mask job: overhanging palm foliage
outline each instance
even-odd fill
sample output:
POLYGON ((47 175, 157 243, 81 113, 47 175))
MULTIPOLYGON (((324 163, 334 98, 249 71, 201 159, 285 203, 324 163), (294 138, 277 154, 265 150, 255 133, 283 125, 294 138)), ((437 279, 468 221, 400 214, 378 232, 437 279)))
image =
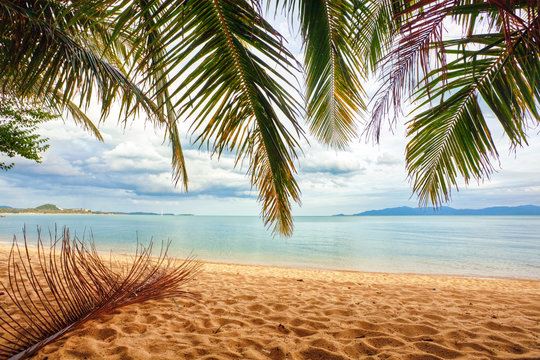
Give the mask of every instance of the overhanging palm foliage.
MULTIPOLYGON (((448 14, 449 10, 453 5, 448 2, 435 3, 416 17, 411 17, 410 11, 403 11, 405 5, 394 2, 393 7, 382 12, 381 17, 393 16, 392 17, 384 27, 391 32, 383 34, 377 34, 377 38, 363 44, 362 47, 371 46, 370 62, 374 64, 375 74, 382 74, 381 78, 382 86, 374 96, 373 102, 372 116, 367 126, 367 131, 372 133, 373 138, 378 142, 382 120, 391 116, 394 123, 399 118, 402 99, 403 95, 415 88, 421 74, 429 72, 430 59, 433 50, 440 50, 443 30, 443 22, 448 14), (394 40, 395 35, 403 35, 394 40), (386 40, 378 41, 381 37, 386 40), (378 60, 376 55, 381 55, 378 60), (415 69, 416 65, 420 69, 415 69)), ((370 33, 365 30, 364 24, 358 33, 370 33)), ((380 31, 378 24, 376 25, 373 31, 380 31)), ((434 60, 441 60, 435 56, 434 60)))
POLYGON ((293 86, 286 76, 294 65, 292 56, 283 48, 279 34, 262 18, 249 1, 237 1, 186 1, 177 16, 182 17, 185 36, 181 44, 171 47, 178 52, 174 65, 179 65, 178 76, 183 78, 177 92, 180 114, 194 119, 192 130, 198 134, 197 140, 219 155, 225 150, 235 150, 239 160, 247 157, 250 164, 249 171, 252 183, 258 188, 265 223, 272 223, 276 232, 287 235, 292 232, 292 226, 290 198, 299 202, 299 189, 294 178, 297 138, 302 132, 297 121, 297 103, 283 86, 293 86), (280 120, 278 112, 283 116, 280 120))
POLYGON ((93 243, 70 237, 69 230, 65 229, 62 234, 51 239, 50 246, 45 246, 38 234, 37 248, 31 249, 25 235, 23 244, 19 245, 15 238, 7 262, 7 281, 0 284, 4 293, 0 309, 0 358, 15 360, 30 357, 48 344, 79 328, 88 322, 124 306, 140 303, 150 300, 194 295, 182 289, 184 285, 197 274, 199 264, 191 259, 179 263, 167 256, 167 246, 162 248, 158 258, 152 258, 152 242, 148 247, 138 246, 136 254, 130 259, 126 261, 119 260, 107 262, 100 257, 93 243))
MULTIPOLYGON (((409 133, 413 137, 407 148, 408 167, 413 177, 415 191, 419 193, 422 202, 430 202, 436 204, 449 199, 450 187, 457 186, 457 172, 468 182, 471 178, 479 179, 489 176, 492 170, 490 159, 497 157, 497 152, 481 108, 479 102, 479 98, 483 99, 498 119, 513 146, 520 145, 526 142, 526 120, 529 115, 536 119, 540 118, 536 108, 539 99, 534 93, 538 94, 540 77, 540 64, 538 55, 524 61, 536 61, 536 64, 523 64, 514 63, 510 54, 502 49, 504 38, 501 33, 497 47, 493 42, 477 51, 463 51, 461 57, 447 65, 446 83, 442 79, 442 75, 435 72, 430 75, 439 77, 422 88, 418 96, 428 97, 427 91, 431 91, 433 97, 442 98, 446 92, 452 91, 444 101, 417 115, 410 124, 409 133), (531 65, 531 77, 527 80, 525 70, 531 65)), ((512 50, 516 56, 516 60, 522 61, 526 51, 524 45, 516 45, 512 50)), ((467 39, 469 44, 476 39, 467 39)))
POLYGON ((80 1, 70 2, 36 0, 27 2, 13 1, 0 2, 0 91, 4 94, 32 101, 40 100, 43 106, 61 113, 68 111, 75 121, 91 132, 101 141, 101 135, 84 110, 89 108, 93 101, 99 101, 101 108, 101 118, 106 119, 115 103, 121 103, 124 119, 137 115, 141 111, 157 125, 165 128, 173 147, 173 166, 175 179, 186 178, 184 164, 181 153, 175 114, 167 111, 159 102, 160 98, 153 93, 152 86, 146 91, 136 78, 128 76, 130 60, 127 49, 121 38, 113 34, 110 26, 104 26, 111 20, 110 3, 105 1, 80 1))
POLYGON ((307 116, 306 120, 313 136, 320 141, 334 148, 343 149, 347 147, 350 141, 358 136, 357 125, 360 119, 360 112, 365 109, 363 89, 361 83, 361 77, 364 73, 361 60, 354 50, 354 1, 346 0, 285 0, 284 5, 288 10, 289 16, 298 15, 304 45, 307 98, 307 116))
POLYGON ((69 2, 36 0, 22 4, 15 1, 2 3, 3 44, 0 55, 0 75, 3 87, 17 96, 43 97, 49 106, 70 110, 77 120, 95 130, 79 108, 89 106, 96 97, 102 103, 102 116, 107 116, 115 100, 120 102, 126 119, 142 110, 159 125, 164 125, 173 146, 173 167, 176 179, 187 180, 177 125, 180 118, 190 120, 198 141, 219 155, 226 150, 236 151, 239 163, 247 158, 252 184, 258 188, 265 222, 273 225, 277 232, 288 234, 292 232, 291 199, 299 202, 299 190, 294 177, 299 135, 303 134, 298 124, 298 102, 290 92, 293 87, 290 82, 296 62, 284 47, 280 36, 260 15, 255 1, 154 1, 148 0, 111 2, 105 1, 69 2), (77 99, 79 107, 72 101, 77 99))
POLYGON ((370 76, 378 76, 383 84, 372 100, 367 130, 377 141, 384 118, 399 119, 401 103, 409 96, 419 106, 409 124, 410 142, 407 149, 407 167, 421 204, 445 202, 461 177, 466 181, 488 177, 493 168, 491 161, 498 156, 485 119, 494 114, 503 127, 513 146, 526 143, 527 120, 538 123, 539 83, 539 18, 537 1, 461 0, 278 0, 266 3, 258 0, 101 0, 79 1, 36 0, 0 2, 0 90, 11 95, 44 99, 47 106, 70 111, 83 126, 98 133, 83 111, 96 99, 102 104, 102 118, 108 115, 114 103, 121 103, 123 119, 142 112, 164 129, 172 147, 174 181, 188 185, 178 125, 186 120, 196 142, 218 155, 230 150, 237 155, 237 165, 248 161, 251 183, 258 189, 265 223, 278 233, 290 235, 293 227, 291 215, 292 201, 299 202, 300 189, 294 177, 300 138, 304 135, 299 123, 303 114, 315 139, 340 150, 359 134, 357 127, 366 103, 361 81, 370 76), (284 44, 284 38, 261 16, 264 4, 284 10, 292 24, 298 22, 304 49, 305 93, 299 96, 295 76, 300 67, 284 44), (445 36, 445 26, 462 27, 463 36, 453 39, 445 36), (298 101, 305 97, 305 109, 298 101))
MULTIPOLYGON (((276 232, 289 235, 292 230, 291 208, 290 199, 299 201, 299 190, 294 178, 298 136, 302 133, 297 121, 299 106, 295 99, 284 87, 293 88, 289 79, 294 77, 291 73, 296 65, 291 55, 282 45, 282 38, 262 17, 250 1, 207 0, 203 1, 168 1, 140 2, 141 11, 149 16, 143 21, 130 25, 131 17, 123 13, 129 9, 127 1, 119 5, 115 31, 128 35, 163 29, 161 36, 132 42, 134 49, 150 49, 149 54, 138 61, 135 73, 144 74, 146 80, 153 78, 165 88, 173 89, 167 98, 178 111, 178 116, 191 122, 191 130, 195 135, 197 142, 219 155, 226 151, 235 151, 238 163, 247 158, 252 184, 258 188, 265 223, 273 225, 276 232)), ((142 36, 131 36, 138 40, 142 36)))
POLYGON ((513 147, 526 143, 527 125, 537 125, 540 119, 537 108, 540 103, 540 24, 538 3, 534 1, 515 1, 505 2, 493 1, 423 0, 408 3, 394 16, 396 29, 391 52, 382 59, 384 85, 375 97, 373 117, 370 130, 378 136, 381 118, 387 116, 391 109, 398 113, 405 90, 413 91, 412 101, 417 108, 408 124, 407 168, 413 183, 413 189, 418 195, 422 205, 430 203, 436 205, 449 200, 452 188, 457 187, 460 177, 466 182, 487 178, 493 170, 492 160, 498 156, 486 119, 489 115, 497 118, 513 147), (444 25, 462 27, 463 37, 454 39, 443 36, 444 25))

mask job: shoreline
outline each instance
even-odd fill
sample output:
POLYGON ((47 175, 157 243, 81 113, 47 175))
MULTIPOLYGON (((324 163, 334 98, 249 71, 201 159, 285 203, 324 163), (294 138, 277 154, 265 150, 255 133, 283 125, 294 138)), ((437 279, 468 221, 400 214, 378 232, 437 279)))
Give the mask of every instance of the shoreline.
POLYGON ((129 215, 131 214, 115 213, 90 213, 82 212, 80 213, 74 212, 23 212, 10 213, 4 212, 0 212, 0 216, 5 215, 3 216, 7 216, 34 215, 129 215))
POLYGON ((114 212, 110 213, 104 212, 51 212, 12 212, 12 213, 0 211, 0 217, 12 216, 23 215, 118 215, 141 216, 156 216, 179 217, 187 217, 200 216, 193 214, 175 214, 169 213, 165 214, 151 213, 118 213, 114 212))
MULTIPOLYGON (((468 275, 464 274, 438 273, 412 272, 378 271, 341 269, 318 267, 306 267, 289 265, 256 264, 225 261, 204 260, 195 258, 195 260, 202 264, 244 267, 263 268, 298 271, 349 273, 354 274, 388 275, 405 276, 423 276, 428 277, 451 278, 476 279, 481 280, 496 280, 540 282, 540 278, 529 278, 506 276, 500 276, 478 275, 472 274, 468 275)), ((98 255, 107 256, 111 254, 118 256, 130 256, 135 254, 120 251, 116 253, 114 250, 106 251, 98 250, 98 255)), ((0 249, 12 246, 12 241, 0 237, 0 249)), ((170 256, 173 258, 180 261, 184 260, 184 257, 170 256)), ((29 243, 29 248, 35 248, 37 244, 29 243)), ((19 240, 23 239, 18 237, 19 240)))
MULTIPOLYGON (((196 299, 177 297, 127 306, 88 323, 82 328, 45 347, 36 355, 36 359, 58 360, 75 358, 125 360, 211 359, 216 360, 337 360, 382 359, 431 360, 470 358, 495 359, 540 359, 540 282, 535 280, 489 279, 428 275, 326 270, 313 270, 253 265, 239 265, 202 261, 202 271, 183 288, 198 295, 196 299)), ((5 260, 10 246, 1 245, 0 280, 6 281, 5 260)), ((123 254, 112 254, 120 260, 123 254)))
MULTIPOLYGON (((242 267, 267 268, 273 268, 285 270, 311 271, 314 272, 328 272, 360 274, 408 276, 419 276, 443 278, 459 278, 466 279, 491 280, 523 281, 538 282, 540 283, 540 278, 536 279, 505 276, 469 275, 437 273, 425 273, 382 271, 354 270, 343 269, 321 268, 311 267, 270 265, 258 264, 250 264, 230 262, 226 262, 202 260, 198 260, 201 264, 220 265, 242 267)), ((175 257, 175 259, 182 260, 184 259, 175 257)), ((120 255, 131 255, 129 254, 117 254, 120 255)))

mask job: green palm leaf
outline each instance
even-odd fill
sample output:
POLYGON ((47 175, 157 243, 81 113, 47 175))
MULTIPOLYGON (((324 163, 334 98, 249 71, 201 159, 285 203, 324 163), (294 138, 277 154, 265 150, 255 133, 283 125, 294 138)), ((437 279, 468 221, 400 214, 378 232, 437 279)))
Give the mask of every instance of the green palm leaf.
MULTIPOLYGON (((167 29, 159 39, 153 39, 150 48, 168 50, 159 62, 152 63, 151 56, 145 56, 138 64, 145 67, 147 75, 163 80, 163 84, 170 89, 175 107, 179 109, 178 115, 191 121, 191 129, 196 136, 196 141, 206 146, 219 156, 224 151, 236 151, 238 163, 247 159, 252 183, 259 191, 263 218, 267 225, 272 224, 274 232, 289 235, 293 230, 290 199, 299 202, 299 188, 293 176, 296 171, 294 163, 298 144, 291 131, 299 135, 303 132, 296 120, 299 105, 287 90, 293 87, 295 60, 283 46, 281 36, 261 17, 252 1, 214 0, 194 1, 161 1, 153 16, 155 24, 167 29), (182 35, 180 42, 178 34, 182 35)), ((134 26, 135 34, 149 23, 134 26)))
POLYGON ((418 194, 421 205, 432 204, 436 206, 450 199, 451 191, 462 177, 466 184, 472 179, 481 180, 489 176, 493 170, 492 160, 497 158, 497 151, 485 120, 486 112, 491 112, 501 124, 513 147, 526 143, 526 130, 528 122, 538 124, 539 48, 540 31, 538 8, 528 2, 512 2, 465 0, 417 0, 409 2, 396 1, 382 9, 368 2, 359 12, 358 33, 364 34, 357 43, 358 50, 371 65, 376 63, 375 72, 379 72, 382 85, 372 100, 374 104, 371 119, 365 131, 378 140, 382 119, 393 113, 395 121, 405 96, 413 92, 412 101, 418 106, 414 117, 408 124, 407 167, 414 191, 418 194), (455 40, 443 40, 444 23, 462 25, 464 36, 455 40), (383 16, 375 20, 368 17, 370 8, 383 16), (383 23, 378 27, 385 31, 377 33, 368 25, 378 22, 383 23), (391 49, 381 60, 377 55, 382 53, 381 49, 391 49), (394 14, 390 23, 386 14, 394 14), (386 42, 379 42, 383 36, 386 42))
MULTIPOLYGON (((407 147, 407 168, 413 182, 413 190, 418 193, 421 204, 431 203, 436 205, 449 200, 452 187, 457 187, 459 175, 467 183, 472 179, 479 180, 489 176, 493 169, 491 159, 497 158, 497 152, 478 100, 479 95, 496 116, 514 147, 526 143, 526 122, 529 117, 537 123, 540 119, 537 107, 540 102, 539 91, 540 61, 537 53, 531 52, 521 37, 516 33, 512 54, 507 51, 504 35, 495 36, 479 36, 457 41, 450 41, 446 43, 449 53, 462 54, 457 60, 449 64, 444 75, 440 69, 432 73, 428 84, 422 87, 415 97, 419 99, 425 98, 429 92, 434 99, 439 99, 439 104, 417 115, 409 124, 408 135, 412 137, 407 147), (474 43, 479 46, 486 42, 490 43, 479 50, 449 50, 455 46, 460 47, 474 43)), ((425 101, 421 106, 429 105, 425 101)))
POLYGON ((377 71, 383 60, 392 49, 392 44, 407 18, 403 11, 406 6, 404 1, 392 0, 355 0, 353 12, 353 46, 355 51, 360 57, 362 65, 368 73, 377 71))
MULTIPOLYGON (((117 14, 109 9, 110 4, 99 1, 64 3, 58 2, 37 2, 24 5, 18 2, 4 2, 1 7, 3 20, 0 31, 4 34, 0 48, 0 85, 14 96, 38 99, 46 106, 59 112, 69 111, 76 123, 80 124, 101 140, 101 136, 96 126, 83 112, 97 99, 101 104, 101 119, 105 119, 116 102, 121 104, 125 122, 128 118, 136 115, 142 110, 157 126, 164 127, 172 148, 173 175, 176 181, 181 180, 187 186, 187 178, 176 121, 176 116, 166 90, 157 95, 143 91, 144 83, 135 83, 136 76, 128 76, 130 62, 128 49, 123 43, 124 38, 113 32, 111 24, 117 14), (55 14, 55 21, 51 21, 50 12, 55 14)), ((159 83, 148 83, 147 87, 160 89, 159 83)), ((160 61, 156 54, 154 61, 160 61)), ((146 36, 157 36, 153 33, 146 36)))
MULTIPOLYGON (((160 119, 162 124, 166 127, 171 145, 172 149, 172 163, 174 179, 177 184, 180 178, 186 192, 188 188, 188 176, 182 149, 177 122, 178 117, 171 97, 168 85, 167 71, 165 67, 155 66, 157 64, 166 63, 167 51, 162 42, 163 33, 162 29, 156 20, 160 20, 157 14, 159 10, 155 1, 139 0, 136 3, 140 11, 140 23, 138 29, 144 28, 137 38, 143 39, 146 46, 141 47, 135 57, 136 64, 135 68, 138 72, 143 67, 143 72, 148 74, 145 80, 148 84, 153 98, 155 98, 159 109, 165 114, 165 119, 160 119)), ((127 40, 135 34, 131 34, 123 40, 127 40)), ((136 42, 131 42, 133 50, 135 47, 136 42)))
POLYGON ((307 123, 313 136, 321 142, 338 149, 345 149, 351 140, 357 137, 357 127, 359 118, 365 107, 363 99, 365 94, 360 80, 364 72, 361 62, 354 49, 354 20, 355 1, 345 0, 284 0, 283 5, 290 14, 299 14, 300 23, 304 46, 307 98, 307 123))

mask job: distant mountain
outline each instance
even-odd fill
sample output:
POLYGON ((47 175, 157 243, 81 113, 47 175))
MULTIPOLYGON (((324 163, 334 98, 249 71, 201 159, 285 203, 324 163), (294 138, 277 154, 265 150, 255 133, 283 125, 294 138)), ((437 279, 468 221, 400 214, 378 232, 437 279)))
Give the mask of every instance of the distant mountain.
POLYGON ((38 210, 45 210, 55 211, 59 211, 63 210, 59 208, 54 204, 46 204, 39 206, 33 209, 38 210))
POLYGON ((160 216, 158 215, 167 216, 195 216, 192 214, 183 214, 165 213, 143 212, 112 212, 94 211, 87 209, 80 208, 76 209, 64 209, 60 208, 54 204, 49 203, 33 208, 29 208, 23 209, 15 208, 7 206, 0 206, 0 213, 8 214, 15 213, 27 213, 50 214, 98 214, 121 215, 149 215, 160 216))
POLYGON ((495 207, 491 207, 480 209, 456 209, 444 206, 437 209, 426 207, 422 208, 400 207, 366 211, 364 212, 351 215, 338 214, 333 216, 433 216, 472 215, 481 215, 485 216, 496 215, 506 216, 515 215, 540 215, 540 206, 528 205, 521 205, 523 206, 507 207, 501 206, 495 207))
POLYGON ((60 208, 54 204, 49 203, 33 208, 25 208, 23 209, 19 208, 15 208, 4 206, 0 206, 0 213, 9 214, 14 213, 25 214, 23 213, 42 214, 97 214, 101 212, 93 212, 87 209, 64 209, 60 208))

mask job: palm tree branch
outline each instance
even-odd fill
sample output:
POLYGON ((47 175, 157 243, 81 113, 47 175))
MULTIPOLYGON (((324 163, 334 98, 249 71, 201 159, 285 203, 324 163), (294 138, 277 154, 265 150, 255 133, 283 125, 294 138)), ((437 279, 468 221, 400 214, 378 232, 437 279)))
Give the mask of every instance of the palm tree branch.
POLYGON ((179 110, 178 115, 191 122, 191 130, 201 146, 207 145, 218 157, 225 151, 235 151, 237 165, 248 159, 250 165, 248 171, 254 186, 258 189, 264 222, 268 226, 272 225, 274 232, 289 235, 292 231, 291 207, 290 198, 299 202, 299 190, 294 178, 297 141, 289 131, 294 131, 301 135, 302 131, 296 119, 298 106, 297 100, 286 89, 291 87, 292 69, 295 65, 294 57, 283 47, 280 35, 261 17, 249 1, 215 0, 184 1, 181 9, 157 15, 166 17, 158 21, 172 25, 174 30, 182 28, 183 40, 170 45, 168 51, 176 54, 165 59, 167 69, 172 75, 168 85, 175 88, 171 93, 179 110), (286 127, 280 117, 287 120, 286 127))
MULTIPOLYGON (((289 236, 292 232, 293 225, 290 213, 290 203, 288 199, 289 195, 295 200, 299 201, 297 186, 288 167, 289 165, 294 172, 293 164, 287 155, 287 150, 279 147, 277 140, 281 137, 274 127, 268 125, 268 121, 275 116, 271 108, 262 109, 254 104, 254 90, 252 86, 248 86, 245 75, 244 67, 240 61, 236 43, 233 40, 218 0, 213 0, 223 31, 225 35, 239 75, 244 92, 247 96, 250 108, 257 121, 257 125, 255 129, 256 152, 253 158, 251 170, 252 174, 252 182, 260 189, 259 201, 263 202, 263 217, 266 224, 274 223, 274 232, 289 236)), ((260 97, 257 102, 263 104, 260 97)))
POLYGON ((353 17, 354 21, 353 36, 353 47, 365 61, 366 72, 370 71, 372 72, 376 71, 380 61, 390 48, 391 42, 395 35, 396 22, 395 11, 395 6, 398 5, 398 1, 386 0, 374 0, 364 1, 356 0, 353 17))
MULTIPOLYGON (((180 179, 185 191, 188 189, 188 176, 181 144, 177 122, 178 118, 169 91, 167 78, 167 74, 164 70, 158 68, 157 71, 148 72, 153 76, 153 86, 150 87, 154 93, 157 100, 158 106, 166 115, 161 123, 165 124, 172 149, 172 168, 174 180, 176 184, 180 179)), ((143 19, 146 24, 147 45, 145 49, 154 64, 162 63, 167 55, 161 39, 162 35, 161 29, 157 25, 155 20, 157 17, 153 16, 151 5, 153 1, 139 0, 137 3, 141 11, 143 19)))
POLYGON ((168 244, 163 245, 158 259, 152 257, 152 242, 146 247, 139 245, 133 258, 126 262, 119 261, 107 263, 99 256, 93 243, 89 246, 79 239, 70 237, 69 230, 65 229, 61 235, 51 235, 51 247, 47 249, 42 242, 38 228, 37 255, 30 250, 25 232, 23 249, 15 238, 7 260, 7 282, 0 282, 0 287, 7 296, 0 307, 0 328, 4 331, 0 336, 0 357, 15 360, 29 358, 49 343, 55 341, 99 316, 110 313, 119 308, 136 303, 175 296, 194 296, 181 288, 184 284, 192 279, 199 272, 199 265, 190 258, 180 263, 167 257, 168 244))
MULTIPOLYGON (((65 105, 65 109, 69 112, 76 124, 80 125, 89 132, 96 137, 99 141, 104 142, 103 138, 99 130, 88 116, 72 101, 68 101, 65 105)), ((51 96, 54 100, 50 102, 50 106, 55 106, 58 104, 64 102, 60 100, 65 96, 58 90, 51 94, 51 96)), ((60 113, 63 109, 57 107, 57 111, 60 113)))
MULTIPOLYGON (((400 16, 410 16, 422 6, 424 16, 415 16, 399 28, 399 40, 388 55, 382 59, 381 74, 379 82, 383 84, 377 91, 371 100, 374 104, 371 113, 371 119, 363 132, 378 143, 383 118, 393 113, 392 123, 396 122, 400 113, 402 99, 403 95, 407 90, 411 91, 417 84, 419 76, 418 71, 424 74, 429 74, 430 52, 435 47, 442 51, 442 23, 452 10, 456 0, 447 0, 432 4, 433 0, 419 1, 405 9, 400 16), (428 10, 423 8, 429 6, 428 10)), ((441 51, 442 56, 439 61, 444 66, 444 52, 441 51)))
POLYGON ((346 148, 350 140, 356 137, 356 132, 358 116, 365 107, 363 100, 363 89, 359 80, 363 73, 359 60, 354 51, 352 10, 353 6, 352 2, 347 0, 321 0, 313 1, 301 0, 300 5, 300 18, 305 46, 306 81, 307 85, 307 122, 313 135, 320 141, 332 147, 340 149, 346 148))
MULTIPOLYGON (((131 81, 122 70, 111 65, 104 59, 105 55, 97 55, 91 50, 80 44, 78 40, 66 31, 72 31, 68 28, 63 29, 60 23, 45 22, 41 17, 26 9, 13 8, 20 11, 19 16, 26 22, 26 26, 31 30, 25 38, 16 39, 19 43, 15 52, 3 58, 12 64, 2 64, 0 73, 15 75, 9 78, 19 85, 19 92, 23 95, 42 96, 47 93, 61 91, 64 95, 61 100, 65 105, 79 93, 80 105, 89 106, 93 95, 93 89, 97 86, 99 97, 102 101, 102 118, 107 117, 112 101, 116 98, 118 89, 122 89, 122 104, 125 109, 125 117, 133 115, 137 110, 137 106, 142 106, 150 117, 157 118, 162 116, 155 105, 136 84, 131 81), (133 107, 128 106, 135 100, 133 107), (17 64, 12 62, 18 60, 17 64)), ((81 37, 80 31, 77 35, 81 37)))
MULTIPOLYGON (((413 185, 413 191, 419 195, 420 203, 425 205, 429 202, 436 205, 449 200, 452 186, 457 186, 457 172, 461 174, 467 184, 471 178, 479 179, 489 176, 493 170, 489 157, 497 158, 498 154, 483 116, 483 112, 478 103, 477 96, 481 95, 499 120, 514 146, 526 142, 524 129, 522 124, 527 113, 539 120, 536 108, 539 98, 533 95, 540 85, 535 84, 535 77, 527 79, 511 60, 511 53, 499 45, 504 44, 504 38, 498 37, 490 44, 477 51, 464 52, 462 57, 448 65, 447 84, 442 78, 440 68, 430 74, 438 76, 417 92, 416 98, 425 97, 427 92, 431 91, 434 97, 442 99, 440 104, 416 116, 409 124, 408 135, 413 136, 408 145, 406 154, 407 166, 413 185), (447 91, 452 95, 444 101, 444 95, 447 91), (511 96, 509 91, 516 96, 511 96)), ((512 45, 517 52, 524 43, 520 36, 512 45)), ((456 45, 455 41, 446 44, 456 45)), ((471 38, 462 42, 471 42, 471 38)), ((420 107, 428 103, 424 102, 420 107)))

